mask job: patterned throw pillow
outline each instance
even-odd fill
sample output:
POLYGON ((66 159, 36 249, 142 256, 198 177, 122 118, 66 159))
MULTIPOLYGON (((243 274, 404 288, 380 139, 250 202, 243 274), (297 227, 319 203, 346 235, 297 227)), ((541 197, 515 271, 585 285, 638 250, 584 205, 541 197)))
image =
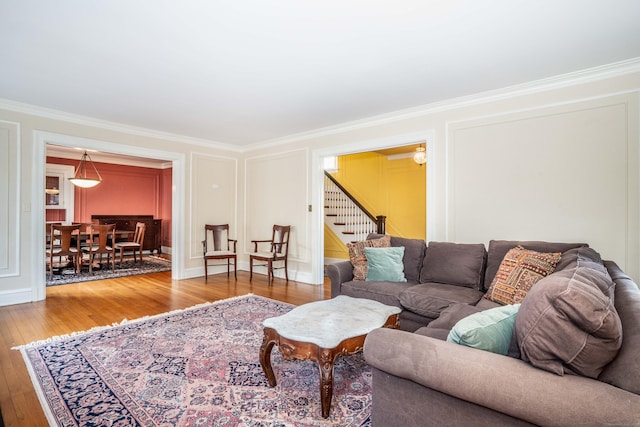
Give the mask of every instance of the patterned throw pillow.
POLYGON ((484 298, 502 304, 517 304, 521 302, 534 284, 554 271, 561 256, 561 252, 548 253, 544 253, 526 249, 521 246, 517 246, 508 251, 501 263, 495 277, 492 282, 484 298))
POLYGON ((390 247, 390 235, 386 235, 380 238, 349 243, 347 245, 349 252, 349 257, 354 269, 353 270, 354 280, 359 281, 364 281, 366 278, 367 269, 368 265, 364 249, 366 247, 374 247, 379 248, 386 247, 390 247))

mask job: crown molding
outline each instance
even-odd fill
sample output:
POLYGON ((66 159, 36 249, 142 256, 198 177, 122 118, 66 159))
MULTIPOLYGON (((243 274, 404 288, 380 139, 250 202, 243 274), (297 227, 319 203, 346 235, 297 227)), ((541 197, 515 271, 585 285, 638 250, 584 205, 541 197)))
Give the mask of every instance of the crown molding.
POLYGON ((0 98, 0 109, 5 109, 14 112, 28 114, 40 117, 63 121, 81 125, 90 126, 112 131, 159 139, 181 143, 186 143, 209 148, 217 148, 237 152, 243 151, 238 146, 221 142, 192 137, 140 127, 99 119, 34 105, 19 102, 7 99, 0 98))
POLYGON ((272 147, 288 143, 322 137, 395 122, 435 113, 473 106, 554 90, 607 79, 633 73, 640 72, 640 57, 573 72, 494 90, 423 105, 374 116, 358 120, 291 135, 285 137, 263 141, 246 147, 252 149, 272 147))

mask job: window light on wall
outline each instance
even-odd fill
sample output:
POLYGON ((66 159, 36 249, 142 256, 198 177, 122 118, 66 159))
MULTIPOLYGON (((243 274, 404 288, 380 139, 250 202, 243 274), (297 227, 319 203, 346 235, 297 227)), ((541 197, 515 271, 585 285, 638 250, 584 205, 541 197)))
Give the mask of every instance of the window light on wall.
POLYGON ((323 169, 328 172, 333 173, 333 172, 337 172, 338 170, 337 156, 328 156, 323 158, 323 169))

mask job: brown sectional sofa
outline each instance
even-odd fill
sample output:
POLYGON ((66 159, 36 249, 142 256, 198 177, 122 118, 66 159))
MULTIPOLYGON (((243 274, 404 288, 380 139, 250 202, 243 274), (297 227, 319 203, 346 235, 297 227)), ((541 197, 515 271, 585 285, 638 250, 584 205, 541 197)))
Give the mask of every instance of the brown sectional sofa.
POLYGON ((487 251, 482 244, 461 244, 430 242, 428 249, 424 241, 391 236, 391 246, 405 246, 404 268, 407 283, 353 281, 352 266, 348 260, 327 266, 327 274, 331 280, 332 297, 342 294, 375 300, 402 308, 399 330, 381 329, 371 332, 365 341, 364 356, 373 369, 373 398, 372 421, 374 426, 481 425, 640 425, 640 288, 614 262, 601 260, 596 251, 581 243, 490 241, 487 251), (508 355, 497 354, 445 341, 449 331, 462 318, 500 305, 483 297, 507 252, 517 245, 540 252, 562 252, 555 271, 535 285, 522 303, 516 319, 508 355), (599 336, 599 329, 613 317, 622 333, 621 344, 612 347, 612 340, 599 336), (566 358, 559 361, 536 348, 550 335, 557 343, 544 350, 566 358), (563 299, 575 302, 575 313, 559 312, 555 304, 563 299), (604 366, 587 366, 599 357, 607 361, 604 366), (561 356, 570 350, 575 354, 561 356))

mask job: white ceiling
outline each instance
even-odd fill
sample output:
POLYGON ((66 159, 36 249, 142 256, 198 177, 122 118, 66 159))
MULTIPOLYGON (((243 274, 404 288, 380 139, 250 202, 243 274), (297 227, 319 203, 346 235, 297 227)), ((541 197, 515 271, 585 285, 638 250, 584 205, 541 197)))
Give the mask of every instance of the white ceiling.
POLYGON ((496 89, 633 58, 640 57, 640 1, 636 0, 347 0, 326 0, 322 2, 245 0, 224 1, 130 0, 89 1, 83 0, 0 0, 0 98, 133 126, 238 146, 260 143, 391 112, 496 89))

